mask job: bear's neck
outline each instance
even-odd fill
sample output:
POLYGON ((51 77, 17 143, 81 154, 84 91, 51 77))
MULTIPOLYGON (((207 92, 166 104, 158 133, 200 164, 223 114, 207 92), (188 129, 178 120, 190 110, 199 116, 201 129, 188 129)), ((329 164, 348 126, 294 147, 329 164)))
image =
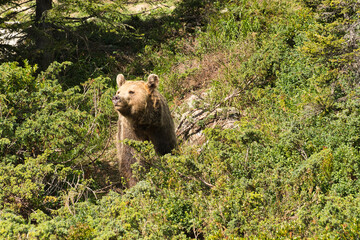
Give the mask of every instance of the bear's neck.
POLYGON ((135 118, 125 117, 123 119, 127 121, 129 126, 131 126, 131 128, 136 129, 143 131, 145 131, 156 126, 160 124, 160 120, 161 119, 157 118, 151 114, 144 114, 135 118))
POLYGON ((148 103, 145 111, 137 116, 132 121, 132 125, 138 128, 146 130, 148 128, 153 128, 161 125, 161 108, 160 101, 157 101, 157 98, 153 99, 150 99, 148 103))

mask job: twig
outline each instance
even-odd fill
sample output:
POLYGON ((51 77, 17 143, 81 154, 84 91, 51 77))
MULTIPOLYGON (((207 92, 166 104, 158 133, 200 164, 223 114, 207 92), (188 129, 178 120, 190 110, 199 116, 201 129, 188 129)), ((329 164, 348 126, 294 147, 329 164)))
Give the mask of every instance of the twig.
POLYGON ((119 182, 115 182, 111 184, 100 189, 95 190, 94 192, 98 194, 108 192, 106 191, 105 190, 110 188, 116 185, 121 183, 121 181, 117 181, 119 182))
POLYGON ((64 17, 64 19, 68 20, 72 20, 74 22, 82 22, 94 17, 95 16, 90 15, 92 16, 83 17, 79 18, 75 17, 64 17))
POLYGON ((216 186, 212 184, 207 182, 201 178, 197 178, 193 176, 187 176, 184 174, 180 172, 175 170, 174 168, 173 170, 174 172, 183 177, 187 179, 192 180, 199 181, 203 183, 207 186, 211 188, 215 187, 216 186))
POLYGON ((301 155, 304 159, 305 160, 309 159, 308 158, 308 157, 305 151, 300 147, 296 149, 300 152, 301 155))
POLYGON ((111 135, 112 135, 111 132, 111 120, 109 115, 109 134, 107 142, 102 150, 102 152, 94 159, 92 159, 88 156, 91 160, 92 161, 88 164, 87 165, 93 164, 93 163, 103 155, 106 149, 107 149, 110 142, 112 138, 111 135))

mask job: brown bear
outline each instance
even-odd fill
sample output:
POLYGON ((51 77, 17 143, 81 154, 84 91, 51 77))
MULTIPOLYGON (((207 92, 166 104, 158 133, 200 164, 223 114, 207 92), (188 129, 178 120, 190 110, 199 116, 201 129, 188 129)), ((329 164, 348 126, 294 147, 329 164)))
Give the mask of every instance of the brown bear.
POLYGON ((118 113, 119 117, 118 122, 118 131, 116 137, 116 144, 119 162, 120 172, 127 182, 127 187, 134 186, 137 181, 133 176, 131 166, 136 160, 133 155, 134 153, 132 148, 122 143, 123 139, 130 139, 142 141, 151 141, 157 153, 163 155, 171 152, 177 145, 174 123, 169 108, 165 99, 157 90, 159 79, 157 75, 153 74, 150 75, 147 82, 141 81, 126 81, 123 75, 119 74, 116 79, 118 87, 116 94, 112 99, 115 109, 118 113))

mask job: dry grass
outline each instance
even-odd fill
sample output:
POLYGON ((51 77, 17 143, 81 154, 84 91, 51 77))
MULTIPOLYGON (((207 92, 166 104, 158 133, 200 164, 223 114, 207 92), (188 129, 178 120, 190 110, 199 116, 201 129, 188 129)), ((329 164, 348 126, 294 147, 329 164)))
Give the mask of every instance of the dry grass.
MULTIPOLYGON (((178 63, 172 67, 170 74, 166 76, 162 76, 166 84, 167 89, 164 90, 168 92, 174 97, 177 97, 179 101, 176 105, 180 104, 195 92, 202 92, 209 88, 210 83, 215 80, 218 80, 226 84, 230 81, 229 75, 233 75, 235 71, 241 67, 242 63, 250 57, 254 50, 255 35, 250 35, 247 39, 242 42, 244 44, 235 44, 228 49, 220 48, 203 54, 198 57, 193 57, 178 63), (168 80, 175 74, 179 79, 172 80, 168 80)), ((182 52, 189 56, 194 55, 198 46, 196 40, 188 40, 182 47, 182 52)))

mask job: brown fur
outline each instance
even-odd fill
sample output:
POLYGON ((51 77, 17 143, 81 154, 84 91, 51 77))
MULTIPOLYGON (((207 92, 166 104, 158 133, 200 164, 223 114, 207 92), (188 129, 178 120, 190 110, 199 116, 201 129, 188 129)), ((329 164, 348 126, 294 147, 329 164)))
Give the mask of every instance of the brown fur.
POLYGON ((176 146, 176 138, 174 124, 168 106, 164 97, 157 91, 158 81, 158 76, 154 74, 150 75, 147 82, 141 81, 126 81, 123 75, 119 74, 117 77, 118 90, 113 99, 114 106, 119 115, 118 126, 118 131, 116 137, 116 144, 120 168, 120 172, 127 182, 128 187, 135 185, 137 181, 133 176, 131 166, 136 160, 133 155, 133 149, 121 142, 121 140, 128 139, 143 141, 147 140, 152 142, 157 153, 163 155, 172 151, 176 146))

